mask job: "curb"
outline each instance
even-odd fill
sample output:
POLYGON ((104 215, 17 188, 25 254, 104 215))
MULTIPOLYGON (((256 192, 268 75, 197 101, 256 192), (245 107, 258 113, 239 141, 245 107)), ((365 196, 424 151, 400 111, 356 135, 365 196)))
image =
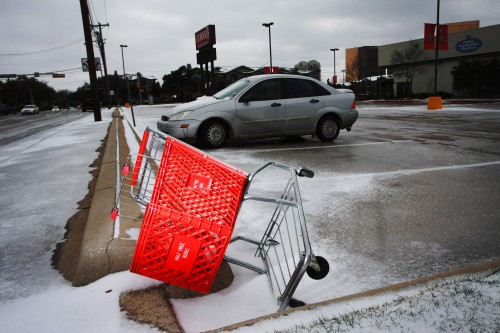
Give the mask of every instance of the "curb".
POLYGON ((116 196, 117 163, 121 166, 125 163, 129 150, 125 138, 122 117, 118 110, 114 110, 112 122, 109 127, 106 142, 102 156, 102 161, 98 171, 97 181, 92 198, 87 220, 81 239, 81 246, 72 276, 68 278, 75 286, 82 286, 93 282, 111 273, 128 270, 135 250, 136 240, 127 239, 123 234, 118 238, 113 238, 114 228, 110 215, 116 196), (120 155, 117 161, 117 150, 120 155))

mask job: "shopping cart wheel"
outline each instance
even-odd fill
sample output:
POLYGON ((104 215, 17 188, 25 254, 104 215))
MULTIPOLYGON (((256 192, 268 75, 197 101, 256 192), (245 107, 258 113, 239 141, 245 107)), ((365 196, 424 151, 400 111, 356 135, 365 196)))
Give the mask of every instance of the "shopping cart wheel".
POLYGON ((315 256, 317 264, 316 269, 314 267, 310 266, 306 269, 306 272, 309 277, 315 280, 319 280, 325 278, 329 271, 329 265, 328 261, 324 258, 320 256, 315 256))
POLYGON ((306 305, 306 303, 302 301, 292 298, 291 298, 288 304, 291 308, 294 308, 306 305))

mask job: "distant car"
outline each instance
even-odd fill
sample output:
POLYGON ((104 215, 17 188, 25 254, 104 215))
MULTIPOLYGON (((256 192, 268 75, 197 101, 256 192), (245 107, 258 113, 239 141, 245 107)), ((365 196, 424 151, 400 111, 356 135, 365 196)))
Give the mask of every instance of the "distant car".
POLYGON ((0 107, 0 114, 4 115, 4 114, 6 115, 10 113, 15 114, 17 113, 17 109, 16 108, 5 104, 1 104, 0 107))
POLYGON ((71 111, 75 111, 78 110, 74 107, 69 107, 68 110, 71 111))
POLYGON ((222 148, 230 138, 251 138, 302 135, 316 135, 320 140, 328 142, 337 138, 341 129, 350 131, 358 116, 355 96, 350 89, 337 89, 312 78, 296 75, 267 74, 249 77, 236 82, 211 97, 204 97, 192 102, 175 107, 166 112, 156 124, 159 130, 179 139, 192 140, 202 146, 209 148, 222 148))
POLYGON ((93 105, 92 100, 89 99, 85 99, 81 104, 81 108, 82 112, 89 111, 93 111, 93 105))
POLYGON ((57 106, 53 106, 52 111, 58 111, 61 109, 57 106))
POLYGON ((38 114, 39 112, 39 108, 35 105, 26 105, 21 109, 21 113, 22 115, 29 114, 38 114))

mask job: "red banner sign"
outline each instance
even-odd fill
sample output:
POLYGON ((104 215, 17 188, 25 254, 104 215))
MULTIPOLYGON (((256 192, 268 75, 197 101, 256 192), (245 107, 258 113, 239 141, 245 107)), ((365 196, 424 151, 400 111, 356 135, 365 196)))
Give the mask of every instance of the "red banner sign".
POLYGON ((435 26, 437 25, 433 24, 425 23, 424 32, 424 50, 434 50, 435 48, 435 26))
POLYGON ((448 50, 448 26, 446 25, 439 25, 439 32, 438 49, 441 50, 448 50))
MULTIPOLYGON (((424 50, 436 50, 436 24, 425 23, 424 32, 424 50)), ((448 25, 439 25, 438 30, 439 39, 438 42, 438 50, 448 50, 448 25)))
POLYGON ((271 67, 267 66, 263 68, 263 73, 266 74, 279 74, 279 67, 275 66, 272 67, 272 69, 271 71, 271 67))

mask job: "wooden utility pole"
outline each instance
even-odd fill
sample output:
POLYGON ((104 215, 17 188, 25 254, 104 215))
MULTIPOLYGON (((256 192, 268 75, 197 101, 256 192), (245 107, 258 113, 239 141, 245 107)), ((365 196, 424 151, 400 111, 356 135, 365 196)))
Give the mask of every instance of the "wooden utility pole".
POLYGON ((105 52, 104 41, 102 37, 102 26, 109 27, 109 24, 101 24, 99 23, 98 25, 94 25, 94 27, 98 27, 100 32, 96 33, 97 41, 102 59, 103 69, 104 67, 105 84, 106 82, 105 91, 106 97, 108 104, 108 109, 111 108, 112 102, 110 92, 108 74, 107 69, 107 65, 105 52))
POLYGON ((94 54, 93 47, 93 43, 91 31, 90 16, 88 7, 87 0, 80 0, 81 11, 82 15, 83 28, 84 32, 88 63, 89 75, 91 90, 91 98, 93 102, 94 112, 94 121, 102 121, 97 83, 96 67, 94 54))

